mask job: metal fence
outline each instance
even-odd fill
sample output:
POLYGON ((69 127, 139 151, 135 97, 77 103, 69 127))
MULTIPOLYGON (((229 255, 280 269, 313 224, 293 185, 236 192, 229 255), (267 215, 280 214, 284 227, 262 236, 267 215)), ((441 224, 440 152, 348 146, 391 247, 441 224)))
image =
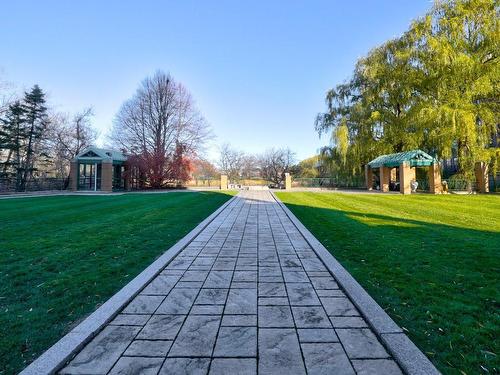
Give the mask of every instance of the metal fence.
POLYGON ((417 179, 416 181, 418 184, 417 191, 429 191, 429 183, 427 179, 417 179))
POLYGON ((449 191, 455 191, 472 192, 477 190, 476 182, 474 181, 462 179, 456 179, 450 178, 452 179, 443 179, 442 181, 443 185, 446 185, 449 191))
MULTIPOLYGON (((364 178, 360 176, 354 176, 347 178, 334 177, 328 178, 295 178, 292 182, 292 187, 305 188, 349 188, 354 189, 365 188, 364 178)), ((446 183, 449 191, 456 192, 471 192, 476 191, 476 182, 474 181, 459 179, 455 179, 443 179, 443 183, 446 183)), ((429 182, 425 177, 420 179, 417 179, 418 185, 417 191, 429 191, 429 182)))
POLYGON ((188 181, 184 184, 188 187, 199 187, 212 188, 216 188, 220 186, 220 178, 208 178, 204 179, 195 179, 188 181))
MULTIPOLYGON (((67 188, 67 179, 59 178, 34 178, 36 179, 31 179, 26 182, 25 188, 23 191, 27 192, 40 191, 44 191, 63 190, 67 188)), ((0 194, 10 193, 19 191, 17 188, 17 182, 15 178, 0 178, 0 194)))
POLYGON ((365 186, 364 177, 360 176, 352 176, 350 177, 340 177, 318 178, 294 178, 292 181, 292 187, 313 188, 364 188, 365 186))
POLYGON ((234 179, 234 178, 229 180, 229 183, 233 185, 250 186, 268 186, 273 185, 273 183, 264 179, 260 178, 256 177, 258 178, 244 178, 234 179))

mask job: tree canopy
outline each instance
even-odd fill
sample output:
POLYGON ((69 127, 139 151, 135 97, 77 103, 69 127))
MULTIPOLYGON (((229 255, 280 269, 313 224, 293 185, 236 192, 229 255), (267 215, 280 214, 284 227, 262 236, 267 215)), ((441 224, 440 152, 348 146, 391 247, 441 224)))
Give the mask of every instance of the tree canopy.
POLYGON ((460 174, 472 177, 474 162, 479 161, 489 162, 495 171, 500 158, 500 152, 497 146, 499 130, 499 92, 500 70, 498 59, 500 44, 499 9, 497 0, 445 0, 437 2, 429 13, 413 22, 408 31, 401 36, 374 49, 365 57, 358 60, 351 79, 329 91, 326 96, 327 111, 318 115, 316 121, 316 131, 332 134, 333 149, 329 152, 343 170, 350 173, 361 173, 361 166, 378 155, 415 149, 421 149, 440 159, 457 158, 460 174))
POLYGON ((177 183, 188 180, 189 168, 189 162, 203 147, 204 142, 211 136, 210 130, 206 121, 196 106, 190 93, 183 85, 175 81, 170 74, 158 71, 154 75, 143 80, 133 97, 124 103, 116 116, 111 137, 112 143, 132 156, 129 161, 133 169, 137 169, 148 187, 161 188, 173 183, 177 183))

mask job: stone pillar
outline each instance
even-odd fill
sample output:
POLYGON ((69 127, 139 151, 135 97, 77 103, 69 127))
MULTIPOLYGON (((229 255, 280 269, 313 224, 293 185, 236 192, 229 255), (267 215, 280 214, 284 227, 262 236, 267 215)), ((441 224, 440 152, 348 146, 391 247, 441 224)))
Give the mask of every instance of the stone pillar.
POLYGON ((481 193, 488 193, 489 191, 489 183, 488 168, 488 164, 484 162, 477 162, 476 161, 475 166, 476 189, 476 190, 481 193))
POLYGON ((380 188, 382 192, 389 192, 390 174, 391 169, 387 167, 381 165, 380 170, 380 188))
POLYGON ((373 172, 369 165, 367 163, 365 166, 365 181, 367 190, 372 190, 373 188, 373 172))
POLYGON ((396 181, 397 179, 397 169, 395 168, 391 168, 390 170, 390 174, 391 178, 390 176, 391 181, 396 181))
POLYGON ((223 190, 227 190, 228 188, 228 179, 227 175, 221 175, 220 178, 220 189, 223 190))
POLYGON ((429 192, 433 194, 440 194, 442 191, 441 175, 440 171, 440 167, 438 162, 434 162, 430 167, 429 165, 428 170, 429 192))
POLYGON ((292 182, 290 173, 285 173, 285 190, 291 190, 292 186, 292 182))
POLYGON ((416 167, 412 167, 414 168, 410 168, 409 173, 410 183, 412 180, 416 180, 416 167))
POLYGON ((399 167, 400 192, 403 194, 411 194, 411 189, 410 185, 411 177, 411 170, 410 166, 408 162, 402 162, 399 167))
POLYGON ((101 191, 108 192, 112 192, 113 174, 113 166, 112 161, 103 160, 101 167, 102 167, 101 172, 101 191))
POLYGON ((79 166, 78 161, 74 160, 70 162, 70 168, 69 181, 68 190, 75 191, 77 191, 78 187, 78 170, 79 166))

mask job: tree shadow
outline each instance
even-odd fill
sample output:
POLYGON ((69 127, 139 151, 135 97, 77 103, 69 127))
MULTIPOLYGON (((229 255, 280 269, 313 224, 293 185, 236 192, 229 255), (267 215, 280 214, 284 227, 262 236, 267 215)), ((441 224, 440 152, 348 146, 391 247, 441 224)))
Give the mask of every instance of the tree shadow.
POLYGON ((498 353, 499 348, 497 338, 500 327, 499 280, 499 266, 500 232, 471 229, 385 215, 293 204, 286 205, 316 237, 349 271, 389 314, 400 325, 407 331, 414 342, 445 372, 461 370, 472 373, 481 371, 480 365, 491 370, 498 367, 498 357, 492 353, 498 353))

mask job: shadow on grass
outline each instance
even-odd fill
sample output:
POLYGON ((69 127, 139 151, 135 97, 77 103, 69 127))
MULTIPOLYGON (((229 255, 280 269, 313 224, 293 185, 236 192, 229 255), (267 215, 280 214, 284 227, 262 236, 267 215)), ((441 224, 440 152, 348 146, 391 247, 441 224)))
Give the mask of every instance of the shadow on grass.
POLYGON ((458 373, 459 369, 467 373, 483 373, 482 367, 493 373, 499 371, 498 334, 500 327, 499 305, 498 300, 500 287, 498 279, 499 265, 500 233, 496 232, 468 229, 416 220, 399 218, 383 215, 314 207, 287 203, 291 210, 367 290, 398 324, 404 328, 412 339, 444 373, 458 373))
POLYGON ((12 199, 0 201, 0 374, 13 374, 18 372, 149 265, 158 257, 231 197, 223 192, 172 192, 167 194, 129 194, 110 196, 60 196, 12 199))

